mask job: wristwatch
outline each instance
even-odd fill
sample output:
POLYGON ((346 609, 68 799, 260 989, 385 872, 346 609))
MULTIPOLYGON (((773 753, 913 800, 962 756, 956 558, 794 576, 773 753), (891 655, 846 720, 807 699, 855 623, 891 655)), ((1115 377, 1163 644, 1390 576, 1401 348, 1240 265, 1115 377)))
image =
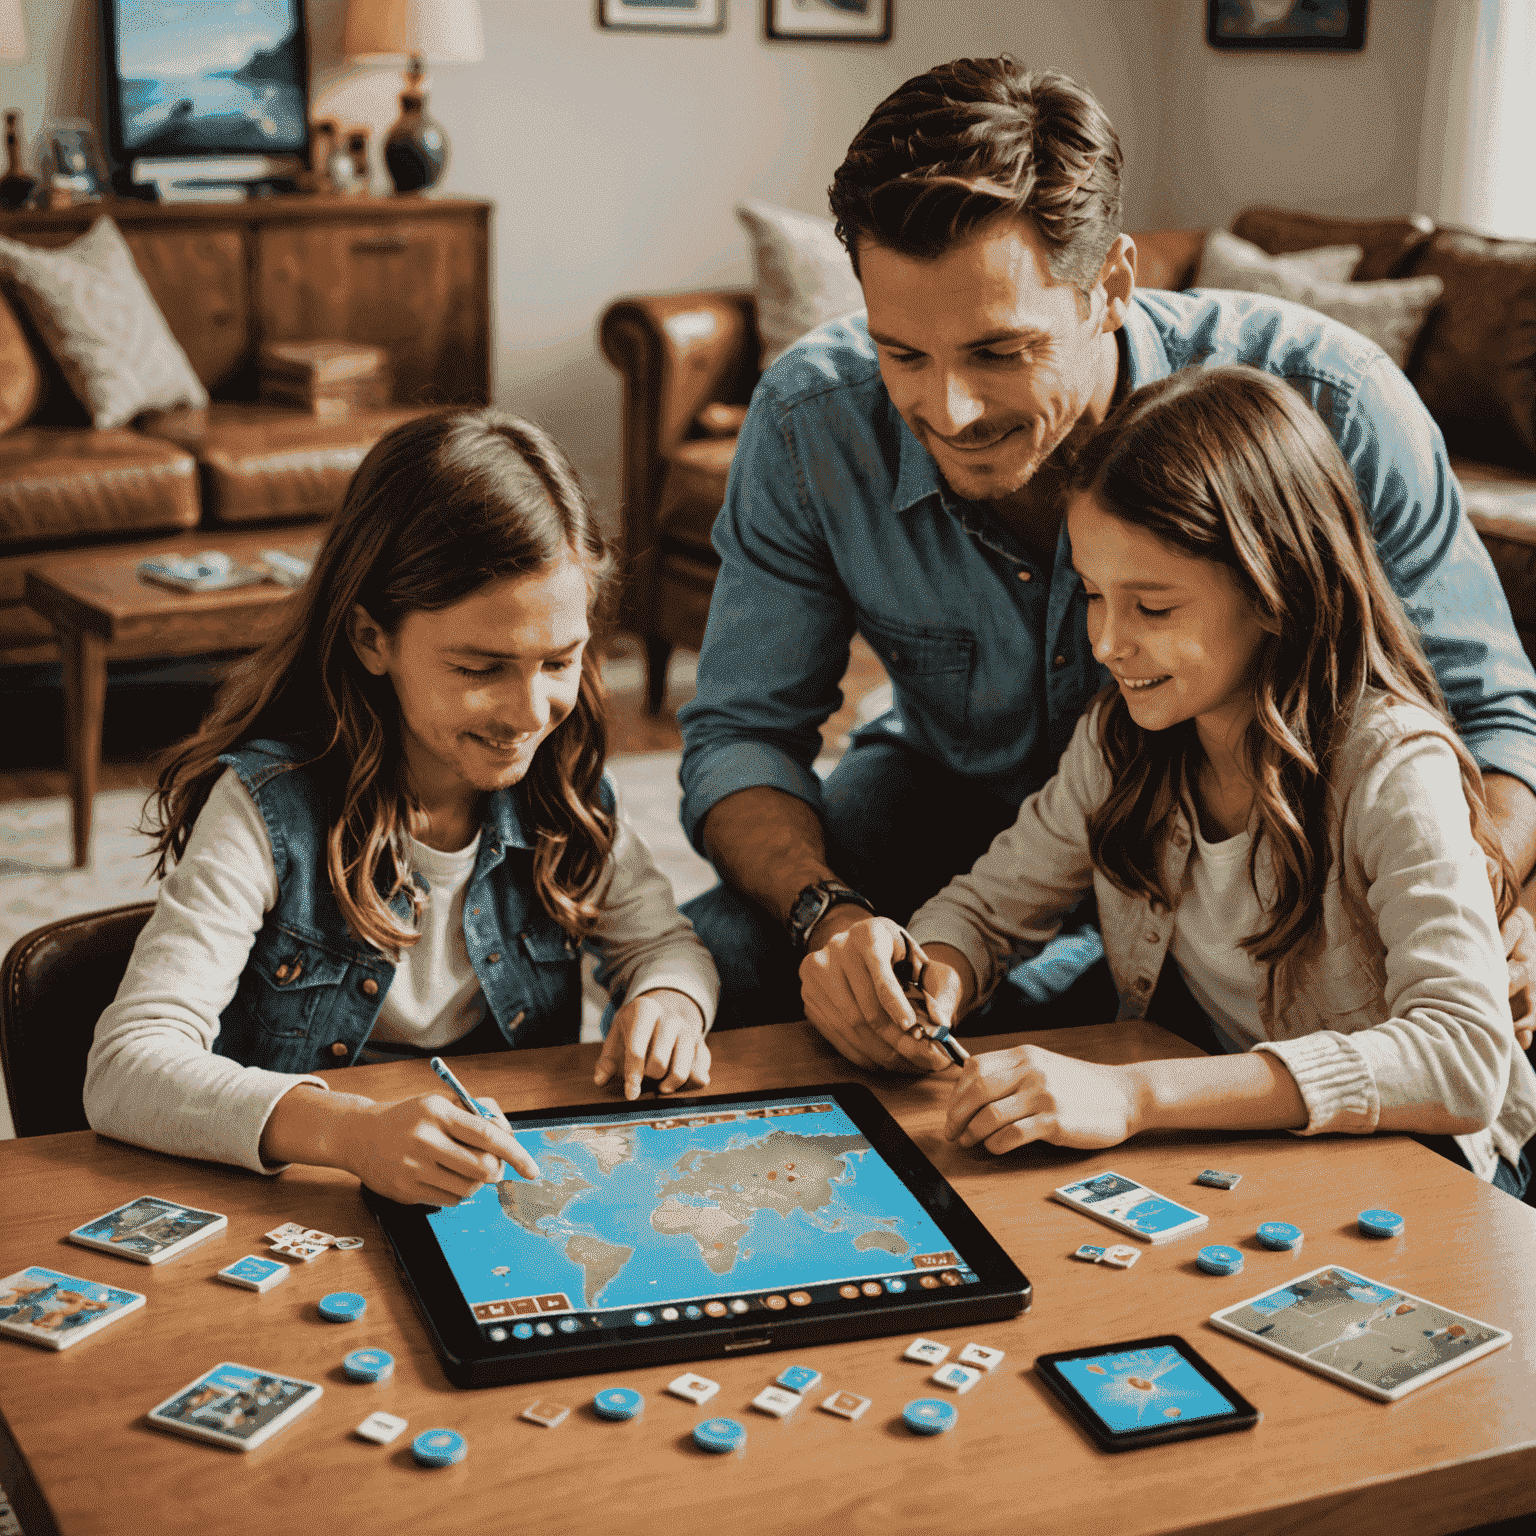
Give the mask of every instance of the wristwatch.
POLYGON ((810 933, 825 914, 836 904, 852 903, 875 915, 875 908, 869 900, 850 888, 834 880, 824 880, 805 886, 796 896, 787 923, 789 936, 796 949, 804 952, 810 933))

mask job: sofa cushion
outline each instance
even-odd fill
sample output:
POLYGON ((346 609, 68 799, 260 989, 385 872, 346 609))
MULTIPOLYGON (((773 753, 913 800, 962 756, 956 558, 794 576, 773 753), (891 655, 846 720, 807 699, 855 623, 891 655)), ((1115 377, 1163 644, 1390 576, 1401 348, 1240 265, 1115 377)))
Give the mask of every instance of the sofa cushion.
POLYGON ((1419 255, 1413 272, 1442 279, 1446 291, 1428 321, 1408 369, 1409 377, 1455 452, 1536 473, 1536 242, 1494 238, 1443 227, 1419 255))
POLYGON ((1210 230, 1206 236, 1193 286, 1247 290, 1249 278, 1256 273, 1276 276, 1282 280, 1348 282, 1364 251, 1357 245, 1339 245, 1275 255, 1248 241, 1223 230, 1210 230))
POLYGON ((1130 231, 1137 253, 1137 286, 1150 289, 1183 290, 1192 285, 1206 236, 1206 230, 1130 231))
POLYGON ((1360 219, 1325 217, 1295 211, 1260 207, 1246 210, 1231 223, 1232 233, 1275 255, 1332 245, 1355 244, 1362 246, 1363 256, 1352 276, 1354 281, 1373 281, 1403 275, 1434 232, 1434 222, 1425 215, 1415 213, 1404 218, 1360 219))
POLYGON ((153 532, 172 532, 198 525, 199 513, 195 463, 190 456, 169 445, 127 430, 106 431, 27 426, 0 436, 0 548, 153 532))
POLYGON ((0 434, 20 425, 29 418, 41 395, 42 376, 23 329, 9 305, 0 297, 0 434))
POLYGON ((711 561, 716 561, 710 538, 715 519, 723 504, 729 471, 736 445, 735 437, 695 439, 682 442, 668 456, 668 471, 658 511, 657 533, 664 546, 682 546, 696 555, 711 561))
POLYGON ((1468 514, 1487 548, 1501 582, 1518 633, 1528 654, 1536 662, 1536 469, 1525 475, 1493 465, 1453 456, 1451 464, 1461 486, 1468 514))
POLYGON ((85 234, 66 247, 50 251, 0 237, 0 268, 97 428, 119 428, 144 410, 207 404, 207 394, 185 354, 170 331, 114 221, 103 216, 85 234))
POLYGON ((145 420, 142 431, 175 444, 194 456, 202 471, 204 509, 208 522, 226 524, 327 518, 339 508, 352 475, 373 445, 393 426, 427 413, 426 408, 398 408, 362 411, 340 419, 322 419, 292 407, 217 402, 201 410, 172 412, 145 420))

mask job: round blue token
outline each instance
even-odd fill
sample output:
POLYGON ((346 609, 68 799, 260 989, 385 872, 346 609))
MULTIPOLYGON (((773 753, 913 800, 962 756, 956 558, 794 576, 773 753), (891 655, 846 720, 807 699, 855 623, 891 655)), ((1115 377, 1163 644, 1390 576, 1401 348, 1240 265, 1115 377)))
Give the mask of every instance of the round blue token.
POLYGON ((891 1278, 884 1281, 884 1284, 887 1291, 893 1293, 903 1293, 906 1289, 906 1280, 899 1278, 891 1278))
POLYGON ((350 1352, 343 1360, 343 1370, 350 1379, 362 1382, 376 1382, 388 1378, 394 1371, 394 1357, 382 1349, 361 1349, 350 1352))
POLYGON ((740 1450, 746 1444, 747 1432, 743 1425, 729 1418, 711 1418, 700 1423, 693 1431, 693 1440, 701 1449, 721 1454, 740 1450))
POLYGON ((440 1467, 456 1464, 463 1461, 467 1454, 467 1442, 458 1432, 445 1428, 434 1428, 422 1432, 412 1441, 412 1453, 418 1463, 424 1466, 440 1467))
POLYGON ((903 1420, 909 1429, 920 1435, 935 1435, 951 1429, 958 1420, 958 1410, 952 1403, 932 1398, 920 1398, 907 1404, 902 1411, 903 1420))
POLYGON ((597 1393, 593 1400, 593 1408, 601 1417, 611 1420, 627 1420, 635 1418, 643 1411, 644 1397, 636 1390, 621 1388, 607 1388, 597 1393))
POLYGON ((685 1315, 688 1319, 695 1320, 699 1318, 703 1315, 701 1309, 695 1305, 689 1305, 684 1308, 685 1315))
POLYGON ((1210 1245, 1200 1249, 1196 1257, 1198 1267, 1208 1273, 1220 1275, 1233 1275, 1241 1272, 1244 1266, 1244 1257, 1238 1249, 1223 1245, 1210 1245))
POLYGON ((1293 1250, 1301 1246, 1304 1235, 1301 1229, 1293 1224, 1277 1221, 1268 1221, 1260 1224, 1257 1229, 1257 1235, 1260 1241, 1265 1247, 1276 1250, 1293 1250))
POLYGON ((633 1323, 637 1326, 650 1326, 654 1321, 654 1317, 652 1313, 646 1310, 639 1310, 634 1313, 632 1319, 633 1323))
POLYGON ((1405 1220, 1400 1214, 1386 1209, 1372 1208, 1360 1212, 1358 1218, 1359 1231, 1369 1237, 1384 1238, 1397 1236, 1404 1230, 1405 1220))
POLYGON ((354 1321, 364 1316, 367 1306, 366 1298, 355 1292, 335 1292, 324 1296, 318 1304, 320 1315, 328 1321, 339 1323, 354 1321))
POLYGON ((513 1336, 520 1340, 526 1340, 533 1337, 533 1329, 532 1325, 525 1323, 515 1324, 512 1330, 513 1336))

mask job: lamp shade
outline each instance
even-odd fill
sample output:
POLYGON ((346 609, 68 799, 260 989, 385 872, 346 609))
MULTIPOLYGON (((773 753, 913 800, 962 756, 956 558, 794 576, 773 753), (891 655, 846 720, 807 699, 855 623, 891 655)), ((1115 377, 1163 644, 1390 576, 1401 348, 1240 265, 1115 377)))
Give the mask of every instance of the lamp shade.
POLYGON ((0 0, 0 58, 11 59, 23 59, 26 55, 26 44, 22 0, 0 0))
POLYGON ((343 53, 352 58, 392 58, 404 56, 442 62, 476 62, 483 58, 484 48, 478 0, 348 0, 343 39, 343 53))

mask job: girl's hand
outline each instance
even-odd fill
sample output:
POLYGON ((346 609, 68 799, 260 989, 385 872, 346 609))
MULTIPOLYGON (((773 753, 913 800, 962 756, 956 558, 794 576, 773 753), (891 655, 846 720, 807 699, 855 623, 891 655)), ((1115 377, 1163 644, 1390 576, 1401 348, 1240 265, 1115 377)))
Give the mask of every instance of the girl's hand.
POLYGON ((963 1068, 947 1113, 945 1135, 966 1148, 980 1143, 998 1155, 1038 1140, 1073 1148, 1101 1148, 1117 1145, 1138 1130, 1130 1084, 1121 1069, 1090 1064, 1029 1045, 975 1055, 963 1068))
POLYGON ((909 959, 928 996, 928 1014, 934 1023, 951 1024, 962 993, 961 980, 953 968, 931 959, 890 919, 877 917, 863 920, 836 935, 801 962, 802 999, 807 1018, 846 1059, 866 1069, 894 1069, 912 1072, 941 1070, 951 1064, 948 1055, 938 1047, 906 1031, 918 1018, 893 970, 894 961, 909 959))
POLYGON ((539 1166, 514 1138, 493 1099, 480 1100, 497 1115, 493 1121, 476 1116, 443 1094, 433 1092, 395 1103, 373 1103, 358 1099, 347 1121, 340 1163, 370 1188, 398 1202, 455 1205, 485 1183, 499 1179, 503 1160, 525 1179, 540 1178, 539 1166))
POLYGON ((704 1020, 698 1005, 683 992, 660 987, 628 1001, 617 1012, 600 1054, 594 1076, 596 1086, 604 1086, 623 1065, 625 1099, 637 1099, 644 1076, 660 1079, 659 1092, 671 1094, 686 1083, 699 1087, 708 1086, 711 1056, 704 1039, 704 1020))

